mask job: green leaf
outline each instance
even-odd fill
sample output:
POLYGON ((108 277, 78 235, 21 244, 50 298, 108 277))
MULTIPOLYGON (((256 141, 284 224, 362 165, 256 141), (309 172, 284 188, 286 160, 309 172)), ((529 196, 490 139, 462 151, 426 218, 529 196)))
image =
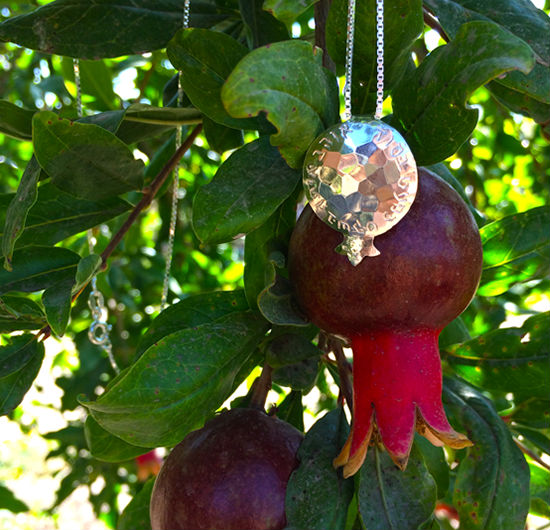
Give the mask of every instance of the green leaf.
POLYGON ((0 298, 0 333, 9 333, 12 331, 38 329, 46 325, 45 316, 40 306, 30 299, 21 296, 5 295, 0 298))
POLYGON ((286 24, 291 24, 300 15, 304 12, 316 2, 316 0, 265 0, 263 4, 263 9, 269 12, 276 18, 286 24))
POLYGON ((155 318, 149 328, 141 338, 136 353, 137 357, 164 337, 171 334, 184 329, 211 323, 234 312, 242 312, 248 310, 248 306, 243 290, 221 291, 190 296, 173 305, 168 307, 155 318))
POLYGON ((247 48, 228 35, 220 32, 194 28, 180 30, 167 46, 167 54, 174 67, 182 72, 180 83, 185 93, 193 104, 197 108, 214 121, 229 127, 248 129, 256 128, 256 121, 248 119, 242 120, 231 117, 224 108, 221 98, 221 91, 223 84, 235 66, 248 52, 247 48))
POLYGON ((194 200, 193 217, 193 227, 201 241, 211 243, 225 242, 256 229, 266 221, 294 190, 300 179, 300 172, 289 167, 275 148, 271 146, 267 137, 261 137, 233 153, 220 167, 211 182, 199 190, 194 200))
POLYGON ((484 269, 502 266, 530 253, 549 243, 550 237, 546 228, 550 222, 550 210, 546 205, 523 212, 511 215, 483 226, 480 230, 483 248, 484 269))
POLYGON ((20 107, 5 100, 0 100, 0 133, 8 135, 19 140, 30 140, 32 137, 32 117, 36 111, 20 107))
MULTIPOLYGON (((14 244, 15 248, 34 244, 47 245, 53 245, 72 235, 79 233, 114 218, 130 209, 132 205, 117 197, 102 200, 82 199, 66 193, 47 182, 39 187, 36 200, 28 212, 24 226, 14 244)), ((0 228, 7 223, 12 226, 19 225, 21 215, 25 206, 18 199, 19 191, 17 195, 11 194, 0 195, 0 228), (14 210, 17 204, 19 209, 14 210), (14 218, 8 218, 11 214, 14 218)))
POLYGON ((286 505, 287 527, 311 530, 319 530, 344 528, 349 503, 353 495, 353 479, 344 480, 340 472, 335 470, 332 463, 344 443, 349 430, 343 409, 340 407, 327 413, 313 425, 307 433, 298 451, 299 467, 294 471, 289 480, 286 493, 286 505))
POLYGON ((294 194, 285 201, 260 227, 248 233, 245 239, 244 258, 245 263, 244 274, 244 282, 246 297, 251 308, 257 308, 257 299, 260 293, 273 281, 272 277, 274 266, 270 259, 273 252, 285 252, 291 233, 295 224, 296 216, 295 206, 296 202, 294 194))
POLYGON ((364 526, 370 530, 385 530, 390 529, 409 530, 415 530, 431 518, 435 506, 437 489, 435 481, 430 474, 418 449, 413 444, 406 470, 402 471, 396 467, 386 452, 381 450, 376 446, 369 448, 366 459, 359 472, 358 502, 360 515, 364 526))
POLYGON ((338 120, 338 94, 335 76, 321 66, 321 54, 305 41, 292 40, 276 43, 255 49, 244 57, 237 65, 223 86, 221 95, 223 103, 230 115, 236 118, 246 118, 265 112, 269 121, 275 126, 278 132, 271 136, 271 143, 278 147, 283 157, 292 168, 299 168, 306 150, 319 133, 324 129, 338 120))
POLYGON ((64 334, 70 317, 72 293, 74 281, 74 277, 64 279, 46 289, 43 293, 41 301, 44 307, 48 323, 56 336, 60 337, 64 334))
POLYGON ((12 291, 34 292, 46 289, 64 280, 74 278, 78 262, 80 258, 77 254, 65 248, 57 247, 28 246, 20 249, 13 255, 13 271, 0 270, 0 294, 12 291))
POLYGON ((127 108, 123 119, 128 122, 137 122, 152 125, 173 126, 200 123, 202 115, 197 109, 184 107, 180 108, 172 107, 156 107, 151 105, 135 103, 131 105, 127 108))
POLYGON ((455 319, 443 329, 439 337, 439 348, 442 349, 454 344, 466 342, 471 339, 469 331, 462 318, 460 316, 455 319))
POLYGON ((150 530, 151 526, 149 511, 151 495, 155 481, 155 478, 150 478, 143 486, 122 512, 118 521, 117 530, 150 530))
POLYGON ((299 431, 304 432, 304 420, 303 415, 304 413, 302 401, 302 392, 300 391, 292 390, 276 408, 276 414, 278 418, 289 423, 298 429, 299 431))
POLYGON ((415 434, 414 443, 422 456, 429 472, 436 482, 437 490, 437 499, 442 499, 446 497, 449 488, 450 478, 449 466, 448 466, 443 448, 435 446, 422 436, 415 434))
POLYGON ((37 188, 41 170, 34 154, 26 167, 15 195, 7 208, 2 237, 2 251, 5 258, 4 268, 10 272, 12 268, 12 259, 15 242, 20 236, 25 226, 26 219, 29 211, 37 199, 37 188))
POLYGON ((520 450, 514 442, 506 425, 500 418, 491 403, 480 393, 470 386, 455 379, 446 378, 444 382, 443 399, 448 413, 452 414, 453 422, 463 427, 474 446, 468 449, 466 455, 461 461, 457 469, 453 498, 453 504, 458 510, 461 523, 464 527, 473 530, 481 529, 488 530, 499 528, 524 528, 529 506, 529 468, 520 450))
POLYGON ((514 72, 500 78, 494 83, 506 86, 517 92, 530 95, 536 100, 550 104, 550 44, 547 36, 550 31, 550 21, 544 11, 538 9, 530 2, 519 0, 509 0, 503 5, 502 0, 487 0, 483 2, 473 2, 466 0, 427 0, 426 4, 433 10, 446 32, 453 38, 458 32, 461 24, 473 20, 490 20, 523 40, 532 48, 536 55, 537 63, 531 72, 527 76, 519 72, 514 72))
POLYGON ((263 0, 239 0, 239 5, 240 11, 245 27, 249 47, 253 49, 257 47, 275 42, 287 40, 289 37, 289 33, 285 25, 278 20, 271 14, 264 10, 263 0))
POLYGON ((273 372, 272 377, 273 382, 281 386, 288 387, 294 390, 300 390, 306 393, 310 391, 315 384, 319 370, 319 359, 306 359, 301 361, 276 368, 273 372))
POLYGON ((488 390, 510 392, 543 398, 547 397, 550 384, 550 375, 547 364, 550 360, 550 312, 530 317, 521 328, 506 328, 496 329, 467 342, 450 347, 444 354, 444 358, 458 375, 479 387, 488 390))
POLYGON ((60 118, 54 113, 46 111, 35 114, 33 121, 33 139, 35 154, 39 162, 57 187, 75 196, 97 200, 103 199, 141 188, 143 176, 143 161, 135 159, 126 145, 113 134, 99 126, 90 124, 84 124, 60 118))
POLYGON ((203 132, 211 149, 221 154, 229 150, 237 149, 242 146, 244 142, 243 131, 238 129, 233 129, 217 123, 207 117, 203 117, 203 132))
POLYGON ((309 339, 302 335, 294 333, 282 333, 270 341, 266 349, 266 361, 273 369, 309 359, 318 359, 322 354, 321 350, 310 341, 309 339))
POLYGON ((87 285, 98 271, 102 263, 102 257, 96 254, 90 254, 79 261, 75 277, 75 281, 72 290, 73 294, 78 292, 87 285))
POLYGON ((264 320, 248 312, 231 313, 224 319, 175 332, 165 337, 152 346, 103 394, 94 402, 82 401, 97 422, 105 429, 129 443, 152 447, 177 444, 191 430, 199 427, 209 415, 219 407, 240 381, 235 380, 238 372, 252 354, 256 345, 269 328, 264 320))
POLYGON ((550 471, 547 469, 540 466, 533 462, 529 462, 530 474, 530 495, 531 499, 530 512, 543 517, 550 518, 550 471))
MULTIPOLYGON (((424 28, 421 0, 394 0, 386 3, 384 21, 385 36, 384 53, 385 91, 391 90, 403 75, 406 63, 409 59, 412 46, 424 28)), ((358 2, 356 9, 356 28, 354 40, 354 51, 352 85, 352 110, 355 115, 373 114, 376 106, 376 21, 375 2, 358 2)), ((331 5, 326 27, 326 39, 328 52, 337 65, 344 67, 346 59, 347 0, 334 0, 331 5)))
POLYGON ((514 425, 513 430, 520 435, 531 444, 541 451, 549 455, 550 455, 550 438, 544 435, 540 430, 536 430, 514 425))
POLYGON ((99 460, 107 462, 121 462, 132 459, 149 451, 150 449, 129 444, 121 439, 108 432, 99 425, 92 416, 88 415, 85 422, 84 431, 86 442, 92 456, 99 460))
MULTIPOLYGON (((10 344, 12 344, 17 340, 18 345, 27 340, 29 350, 25 351, 24 355, 29 360, 17 370, 5 376, 0 376, 0 416, 7 414, 14 410, 20 403, 36 377, 40 369, 44 356, 44 347, 43 343, 37 341, 35 336, 31 335, 21 335, 10 344)), ((10 347, 10 345, 1 347, 0 351, 10 347)), ((0 358, 5 357, 1 352, 0 358)))
MULTIPOLYGON (((87 96, 92 96, 95 100, 92 104, 94 109, 98 109, 103 111, 110 110, 116 110, 119 105, 117 105, 118 96, 114 93, 111 72, 103 60, 79 60, 78 67, 79 67, 81 92, 87 96)), ((74 82, 74 67, 73 60, 67 57, 62 57, 62 69, 65 80, 70 80, 74 82)))
POLYGON ((11 337, 11 343, 0 347, 0 378, 6 377, 18 371, 25 366, 36 353, 36 346, 37 340, 35 336, 31 334, 24 334, 11 337))
MULTIPOLYGON (((11 41, 27 48, 53 54, 92 59, 142 53, 163 48, 182 24, 182 3, 178 0, 117 0, 113 2, 81 0, 56 0, 29 13, 11 18, 0 24, 0 41, 11 41)), ((197 2, 193 4, 190 25, 194 27, 208 27, 227 18, 222 10, 208 3, 197 2)))
POLYGON ((418 165, 434 164, 452 155, 471 133, 477 124, 478 110, 464 106, 470 95, 478 88, 497 76, 514 69, 528 73, 535 63, 532 51, 526 43, 492 22, 484 21, 475 21, 462 25, 456 36, 451 42, 432 51, 413 74, 404 78, 394 92, 392 100, 395 124, 400 127, 405 138, 414 153, 418 165))
POLYGON ((29 507, 23 502, 14 496, 14 494, 6 487, 0 484, 0 510, 4 509, 12 512, 13 513, 18 513, 25 512, 29 511, 29 507))
POLYGON ((550 429, 550 400, 546 399, 529 398, 517 405, 509 417, 516 423, 537 429, 550 429))

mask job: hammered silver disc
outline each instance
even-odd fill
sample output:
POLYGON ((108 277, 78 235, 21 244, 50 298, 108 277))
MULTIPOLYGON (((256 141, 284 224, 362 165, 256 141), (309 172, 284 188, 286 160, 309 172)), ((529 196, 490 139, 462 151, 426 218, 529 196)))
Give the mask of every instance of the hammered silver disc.
POLYGON ((344 234, 344 241, 336 250, 347 255, 351 263, 356 265, 366 256, 375 256, 379 254, 373 243, 374 237, 388 231, 406 215, 415 198, 418 178, 416 164, 410 148, 397 130, 379 120, 354 116, 350 121, 332 126, 318 137, 309 148, 305 158, 303 179, 306 195, 312 208, 320 219, 344 234))

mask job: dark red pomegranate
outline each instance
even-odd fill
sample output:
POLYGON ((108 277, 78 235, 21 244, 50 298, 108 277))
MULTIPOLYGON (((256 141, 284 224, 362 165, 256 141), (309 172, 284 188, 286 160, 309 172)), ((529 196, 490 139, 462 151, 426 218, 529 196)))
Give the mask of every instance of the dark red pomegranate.
POLYGON ((354 268, 347 258, 334 250, 341 242, 342 236, 319 219, 308 205, 299 218, 291 239, 289 251, 289 271, 297 301, 312 322, 327 332, 343 336, 350 340, 353 353, 353 376, 354 396, 352 431, 334 465, 344 467, 344 476, 355 474, 364 460, 368 445, 375 431, 396 464, 404 469, 408 459, 415 428, 433 443, 458 448, 471 444, 465 436, 453 430, 446 418, 441 401, 442 374, 438 346, 439 332, 468 306, 478 286, 482 264, 482 249, 478 230, 472 215, 458 194, 446 183, 430 171, 420 167, 417 196, 408 214, 389 231, 374 240, 381 255, 366 258, 354 268))
POLYGON ((285 493, 289 476, 298 464, 296 453, 304 435, 285 422, 256 409, 234 409, 223 413, 206 423, 202 429, 192 432, 172 450, 161 469, 154 486, 150 507, 152 530, 199 530, 203 529, 236 530, 277 530, 285 527, 285 493))

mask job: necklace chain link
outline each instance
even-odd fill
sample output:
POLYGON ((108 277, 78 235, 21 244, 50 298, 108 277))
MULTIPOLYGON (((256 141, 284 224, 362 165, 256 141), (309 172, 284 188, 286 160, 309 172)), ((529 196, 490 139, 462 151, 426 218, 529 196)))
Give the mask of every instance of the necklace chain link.
MULTIPOLYGON (((381 118, 384 98, 384 0, 376 0, 376 88, 376 108, 374 116, 376 120, 381 118)), ((356 0, 348 0, 347 28, 346 49, 345 81, 344 90, 345 113, 344 117, 347 121, 352 116, 351 103, 352 81, 353 58, 355 25, 356 0)))

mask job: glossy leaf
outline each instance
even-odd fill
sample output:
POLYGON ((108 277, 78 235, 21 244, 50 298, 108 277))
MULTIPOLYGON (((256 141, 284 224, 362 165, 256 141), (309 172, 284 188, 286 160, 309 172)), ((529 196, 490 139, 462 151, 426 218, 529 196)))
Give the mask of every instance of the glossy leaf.
POLYGON ((101 427, 92 416, 88 415, 85 422, 84 431, 87 445, 92 456, 99 460, 107 462, 121 462, 132 459, 149 451, 150 449, 132 445, 113 435, 101 427))
POLYGON ((530 2, 519 0, 508 0, 504 7, 501 0, 486 0, 482 2, 474 2, 470 0, 427 0, 427 4, 435 13, 446 32, 453 38, 458 32, 461 24, 473 20, 490 20, 525 41, 532 48, 536 55, 537 63, 532 71, 527 75, 518 72, 510 73, 494 82, 510 88, 516 92, 527 94, 542 102, 550 103, 550 42, 547 36, 550 31, 550 21, 545 13, 530 2))
MULTIPOLYGON (((140 53, 163 48, 181 26, 182 22, 182 3, 177 0, 118 0, 112 2, 81 0, 57 0, 26 14, 11 18, 0 24, 0 40, 14 42, 22 46, 47 53, 92 59, 140 53)), ((190 25, 195 27, 209 26, 228 17, 214 6, 204 3, 198 3, 193 6, 190 25)))
POLYGON ((445 453, 442 447, 436 447, 425 438, 416 432, 414 439, 414 444, 423 458, 427 468, 430 474, 436 482, 437 490, 437 500, 445 498, 448 492, 450 483, 450 471, 446 460, 445 453))
POLYGON ((515 422, 536 429, 550 429, 550 400, 546 399, 528 398, 516 406, 511 414, 510 418, 515 422))
POLYGON ((143 486, 126 507, 121 514, 117 526, 117 530, 150 530, 151 526, 149 511, 151 494, 154 485, 155 479, 151 477, 143 486))
MULTIPOLYGON (((79 233, 114 218, 130 209, 131 205, 122 199, 113 197, 108 199, 98 200, 77 198, 58 189, 49 182, 39 186, 36 200, 28 212, 23 229, 15 242, 15 248, 34 244, 47 245, 53 245, 72 235, 79 233)), ((17 199, 18 195, 8 194, 0 196, 0 227, 18 224, 24 206, 17 199), (20 206, 15 211, 15 204, 20 206), (8 204, 14 206, 6 208, 8 204), (8 218, 12 214, 14 219, 8 218)))
POLYGON ((28 512, 29 508, 24 502, 15 497, 11 490, 4 486, 0 484, 0 510, 8 510, 14 513, 28 512))
POLYGON ((171 334, 184 329, 211 323, 232 313, 245 311, 249 308, 244 293, 241 289, 234 291, 223 291, 200 294, 188 297, 162 311, 154 320, 139 342, 136 355, 140 355, 164 337, 171 334))
POLYGON ((230 116, 225 109, 221 100, 221 91, 223 84, 235 66, 247 53, 248 49, 230 36, 216 31, 194 28, 180 30, 167 46, 167 54, 173 66, 182 72, 181 80, 182 88, 193 104, 197 108, 215 122, 234 128, 257 128, 254 120, 240 120, 230 116))
POLYGON ((263 0, 239 0, 239 5, 247 36, 247 40, 250 48, 254 49, 260 46, 289 39, 289 33, 285 24, 282 23, 271 14, 266 11, 263 0))
POLYGON ((286 201, 258 228, 248 233, 245 239, 244 258, 245 263, 244 274, 244 282, 246 297, 251 308, 256 309, 258 304, 257 299, 260 293, 272 282, 273 264, 270 258, 271 254, 278 251, 284 252, 296 220, 294 195, 286 201))
POLYGON ((332 462, 339 452, 346 438, 349 428, 343 410, 338 408, 327 413, 313 425, 307 433, 298 451, 299 466, 290 477, 286 493, 286 507, 287 525, 292 528, 315 530, 343 528, 349 504, 353 495, 353 479, 344 480, 339 472, 333 467, 332 462))
POLYGON ((268 137, 263 137, 244 146, 229 157, 220 167, 211 182, 199 190, 194 201, 193 218, 193 227, 201 241, 211 243, 225 242, 256 229, 265 222, 294 190, 301 177, 300 172, 289 167, 276 149, 269 142, 268 137))
MULTIPOLYGON (((403 75, 406 63, 409 59, 412 46, 424 28, 421 0, 394 0, 385 4, 384 25, 385 34, 384 57, 385 91, 391 90, 403 75)), ((373 114, 376 106, 376 10, 375 2, 358 2, 356 9, 356 28, 354 40, 354 50, 352 84, 352 110, 355 115, 373 114)), ((326 28, 327 49, 332 59, 340 66, 345 66, 347 25, 347 0, 334 0, 331 5, 326 28)))
POLYGON ((203 132, 211 149, 221 154, 229 150, 237 149, 242 146, 244 142, 243 131, 238 129, 233 129, 217 123, 207 117, 203 117, 203 132))
POLYGON ((386 452, 381 450, 376 446, 369 448, 366 459, 359 472, 358 501, 359 511, 363 525, 370 530, 385 530, 389 528, 403 530, 415 530, 420 527, 431 518, 435 505, 437 493, 436 483, 430 474, 418 449, 413 444, 406 470, 402 471, 396 467, 386 452))
POLYGON ((229 114, 236 118, 253 117, 264 111, 269 121, 275 126, 278 132, 271 136, 271 143, 278 147, 283 157, 292 168, 299 168, 305 152, 311 143, 322 130, 338 120, 338 98, 336 81, 333 75, 322 67, 320 55, 308 42, 294 40, 275 43, 259 48, 246 55, 237 65, 222 88, 222 101, 229 114))
POLYGON ((486 225, 479 230, 483 245, 484 269, 501 266, 519 258, 550 243, 550 236, 546 228, 550 222, 550 211, 545 205, 525 212, 511 215, 486 225))
POLYGON ((8 376, 18 371, 25 366, 36 353, 36 337, 31 334, 24 334, 12 337, 11 342, 5 345, 0 348, 0 379, 8 376))
MULTIPOLYGON (((24 343, 28 344, 26 345, 23 357, 27 359, 27 363, 21 363, 19 368, 4 376, 0 374, 0 416, 7 414, 14 410, 20 403, 32 384, 40 369, 44 356, 44 347, 43 343, 37 341, 35 336, 31 335, 21 335, 12 341, 12 345, 16 343, 21 347, 24 343)), ((0 359, 4 358, 4 353, 6 348, 10 348, 9 344, 0 348, 0 359)), ((13 349, 9 349, 9 352, 13 353, 13 349)), ((12 364, 12 367, 17 366, 12 364)), ((7 361, 7 355, 5 359, 7 361)))
POLYGON ((20 249, 13 255, 13 271, 0 270, 0 294, 12 291, 34 292, 49 288, 61 281, 74 278, 78 262, 80 258, 77 254, 65 248, 57 247, 28 246, 20 249))
POLYGON ((474 445, 469 450, 458 466, 453 495, 453 505, 457 508, 462 525, 467 529, 523 528, 529 507, 529 468, 520 450, 515 444, 505 423, 500 419, 493 406, 483 395, 471 387, 454 379, 447 378, 444 383, 443 399, 447 412, 450 413, 454 424, 463 428, 474 445))
POLYGON ((292 390, 276 408, 276 414, 278 418, 289 423, 298 429, 299 431, 304 432, 304 419, 303 417, 304 413, 302 401, 302 392, 298 391, 292 390))
POLYGON ((309 359, 318 359, 322 354, 321 350, 316 346, 312 344, 310 340, 302 335, 294 333, 282 333, 270 341, 266 349, 266 362, 274 368, 276 368, 309 359))
POLYGON ((530 511, 535 514, 543 517, 550 518, 550 471, 534 463, 529 462, 530 472, 530 490, 531 502, 530 511))
POLYGON ((222 320, 181 330, 165 337, 152 346, 103 394, 95 402, 83 401, 96 421, 105 429, 129 443, 150 447, 176 444, 191 430, 200 426, 208 415, 218 408, 240 382, 235 379, 241 367, 251 355, 256 345, 268 328, 264 320, 248 312, 232 313, 222 320))
POLYGON ((152 125, 158 125, 173 126, 200 123, 202 115, 197 109, 189 107, 176 108, 174 107, 157 107, 150 105, 139 103, 134 103, 127 108, 123 119, 128 122, 137 122, 152 125))
POLYGON ((8 135, 19 140, 30 140, 32 137, 32 118, 35 112, 35 110, 25 109, 10 102, 5 100, 0 100, 0 133, 8 135))
POLYGON ((290 388, 294 390, 299 390, 305 393, 309 392, 315 384, 319 370, 319 359, 306 359, 277 368, 273 371, 272 378, 273 382, 281 386, 290 388))
POLYGON ((67 278, 51 286, 44 291, 42 297, 42 303, 44 307, 48 323, 54 334, 60 337, 64 334, 70 317, 71 303, 74 280, 74 278, 67 278))
POLYGON ((536 315, 528 319, 520 329, 511 327, 493 330, 477 338, 450 348, 445 354, 445 358, 456 373, 470 382, 483 389, 522 394, 543 398, 547 397, 550 384, 550 374, 547 369, 550 358, 550 313, 536 315))
MULTIPOLYGON (((117 101, 118 97, 113 90, 113 84, 111 72, 103 60, 80 60, 78 64, 79 69, 81 90, 83 95, 94 97, 93 107, 100 110, 114 110, 118 108, 117 101)), ((74 81, 74 67, 73 60, 65 56, 62 61, 62 66, 64 79, 74 81)))
POLYGON ((96 125, 79 123, 60 118, 54 113, 46 111, 35 114, 33 121, 33 143, 37 159, 57 187, 75 196, 96 200, 112 197, 128 191, 141 189, 143 175, 143 161, 135 159, 126 145, 112 133, 96 125))
POLYGON ((36 302, 21 296, 5 295, 0 298, 0 333, 8 333, 12 331, 39 329, 45 325, 45 316, 40 306, 36 302))
POLYGON ((26 167, 15 195, 7 207, 2 236, 2 251, 5 259, 4 264, 4 268, 8 271, 12 269, 12 259, 15 242, 20 236, 25 226, 27 216, 29 211, 37 199, 37 188, 40 175, 41 169, 36 159, 33 155, 26 167))
POLYGON ((464 106, 472 92, 492 79, 515 68, 527 74, 534 65, 533 52, 525 42, 490 21, 475 21, 462 25, 455 38, 448 44, 432 51, 413 74, 403 79, 393 94, 394 123, 400 127, 419 165, 434 164, 452 155, 471 133, 477 123, 478 111, 464 106))
POLYGON ((300 15, 307 10, 310 6, 314 4, 316 0, 265 0, 263 4, 263 9, 269 12, 276 18, 287 24, 291 23, 300 15))

